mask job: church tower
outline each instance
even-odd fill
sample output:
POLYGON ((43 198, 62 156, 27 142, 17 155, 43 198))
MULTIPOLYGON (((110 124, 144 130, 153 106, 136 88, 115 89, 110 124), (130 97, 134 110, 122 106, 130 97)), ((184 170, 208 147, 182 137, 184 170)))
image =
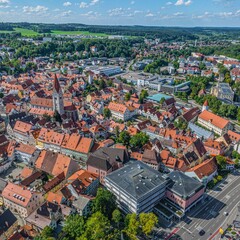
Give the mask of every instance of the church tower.
POLYGON ((202 112, 209 109, 208 101, 206 100, 203 105, 202 108, 202 112))
POLYGON ((61 88, 61 87, 57 78, 56 74, 55 73, 53 88, 53 108, 54 112, 56 111, 61 115, 65 114, 64 113, 64 110, 63 95, 61 88))

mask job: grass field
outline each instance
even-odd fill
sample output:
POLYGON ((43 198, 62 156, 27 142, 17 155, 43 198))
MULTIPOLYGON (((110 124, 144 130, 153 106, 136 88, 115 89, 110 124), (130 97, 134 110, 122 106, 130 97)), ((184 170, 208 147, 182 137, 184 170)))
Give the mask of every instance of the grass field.
POLYGON ((51 32, 52 34, 61 35, 78 35, 93 36, 103 37, 107 37, 109 35, 102 33, 92 33, 88 31, 64 31, 52 30, 51 32))
POLYGON ((21 36, 27 37, 31 37, 39 35, 40 34, 32 30, 21 28, 14 28, 15 33, 16 32, 19 32, 23 35, 21 36))
POLYGON ((12 33, 14 31, 10 31, 0 30, 0 33, 12 33))

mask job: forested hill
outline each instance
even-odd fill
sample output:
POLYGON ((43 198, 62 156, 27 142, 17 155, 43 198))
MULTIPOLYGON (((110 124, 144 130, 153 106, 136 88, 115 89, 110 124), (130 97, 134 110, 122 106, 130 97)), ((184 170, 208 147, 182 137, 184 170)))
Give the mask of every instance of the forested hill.
POLYGON ((92 25, 88 25, 72 23, 64 24, 55 24, 29 23, 23 22, 25 23, 0 23, 0 31, 12 31, 16 28, 22 28, 32 30, 38 33, 51 33, 51 31, 88 31, 92 33, 104 33, 110 35, 116 35, 139 36, 153 38, 160 38, 160 40, 165 41, 171 40, 178 41, 191 40, 213 36, 218 37, 216 38, 223 37, 225 38, 230 37, 233 39, 238 38, 240 32, 240 28, 215 28, 197 27, 193 28, 171 27, 143 26, 124 26, 92 25))

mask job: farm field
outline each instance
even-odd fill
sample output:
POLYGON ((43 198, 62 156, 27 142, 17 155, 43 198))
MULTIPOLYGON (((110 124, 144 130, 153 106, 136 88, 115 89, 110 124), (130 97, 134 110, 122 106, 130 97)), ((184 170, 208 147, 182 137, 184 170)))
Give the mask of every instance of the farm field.
POLYGON ((27 37, 31 37, 39 35, 40 34, 32 30, 21 28, 14 28, 14 31, 17 32, 21 33, 23 35, 21 36, 27 37))
POLYGON ((94 36, 102 37, 106 37, 109 35, 102 33, 92 33, 88 31, 64 31, 52 30, 51 32, 52 34, 61 35, 79 35, 94 36))

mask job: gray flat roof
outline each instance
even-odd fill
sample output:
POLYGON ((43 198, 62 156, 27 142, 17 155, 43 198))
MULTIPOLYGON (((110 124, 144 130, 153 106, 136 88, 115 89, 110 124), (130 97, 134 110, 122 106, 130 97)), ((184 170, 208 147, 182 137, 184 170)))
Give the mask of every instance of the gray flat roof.
POLYGON ((126 165, 122 168, 115 171, 107 175, 105 179, 110 181, 111 182, 120 189, 133 197, 133 198, 138 199, 140 198, 155 188, 159 187, 160 185, 164 185, 167 181, 167 176, 157 171, 145 164, 140 161, 134 161, 126 165))

